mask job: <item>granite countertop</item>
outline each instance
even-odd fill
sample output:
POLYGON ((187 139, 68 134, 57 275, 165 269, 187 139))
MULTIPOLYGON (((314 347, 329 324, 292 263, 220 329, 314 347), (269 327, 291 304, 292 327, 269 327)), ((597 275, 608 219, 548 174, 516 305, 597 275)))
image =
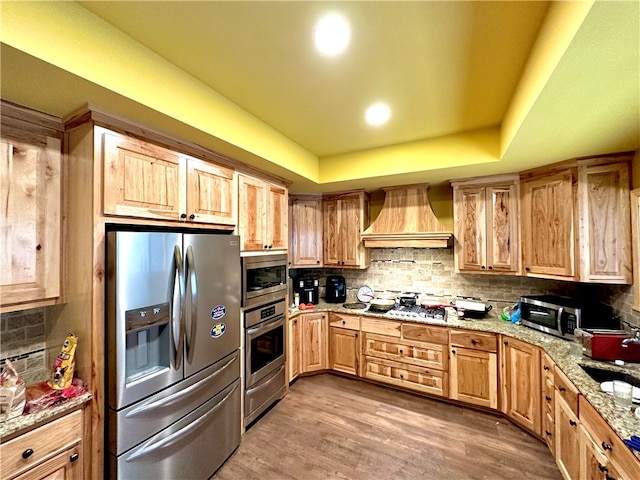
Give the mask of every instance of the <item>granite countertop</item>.
POLYGON ((39 412, 31 414, 23 414, 3 422, 0 422, 0 439, 5 442, 32 429, 47 423, 76 409, 92 399, 92 394, 85 393, 76 397, 67 400, 56 406, 47 408, 39 412))
MULTIPOLYGON (((339 304, 332 304, 321 301, 313 310, 301 311, 295 308, 289 310, 290 317, 303 313, 321 312, 325 311, 345 314, 360 315, 396 320, 429 324, 503 334, 541 347, 572 382, 583 396, 589 401, 622 439, 628 438, 632 435, 640 435, 640 421, 632 411, 624 411, 616 407, 612 396, 602 392, 599 383, 593 380, 579 365, 590 366, 630 374, 640 379, 640 363, 627 363, 623 366, 617 366, 613 362, 595 361, 586 356, 577 358, 570 353, 570 342, 529 328, 524 326, 503 321, 493 311, 481 319, 460 319, 453 308, 447 308, 447 322, 426 319, 405 319, 391 318, 383 314, 370 312, 366 309, 348 309, 339 304)), ((640 404, 633 407, 640 409, 640 404)))

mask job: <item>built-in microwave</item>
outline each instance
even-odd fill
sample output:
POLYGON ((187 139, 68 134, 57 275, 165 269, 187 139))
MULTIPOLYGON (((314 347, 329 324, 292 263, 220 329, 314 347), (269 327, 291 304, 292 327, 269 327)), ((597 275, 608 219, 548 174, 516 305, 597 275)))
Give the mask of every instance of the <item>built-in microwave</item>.
POLYGON ((583 301, 555 295, 531 295, 521 297, 521 323, 526 326, 560 337, 566 338, 571 340, 575 339, 574 333, 577 328, 620 329, 619 319, 615 318, 611 307, 603 304, 583 301))
POLYGON ((242 303, 243 307, 259 305, 272 301, 285 298, 287 293, 287 254, 264 254, 266 255, 248 256, 242 257, 242 303))

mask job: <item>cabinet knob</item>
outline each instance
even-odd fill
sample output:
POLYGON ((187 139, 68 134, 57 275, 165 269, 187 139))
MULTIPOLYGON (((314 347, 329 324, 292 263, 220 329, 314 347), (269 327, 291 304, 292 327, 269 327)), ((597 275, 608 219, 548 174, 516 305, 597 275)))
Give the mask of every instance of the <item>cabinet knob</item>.
POLYGON ((400 374, 400 378, 403 379, 404 378, 403 374, 400 374))
POLYGON ((608 468, 603 465, 599 463, 598 465, 598 469, 602 472, 608 472, 608 468))
POLYGON ((608 450, 610 451, 612 450, 612 446, 609 444, 604 442, 603 441, 601 445, 604 451, 608 450))
POLYGON ((297 324, 297 319, 296 319, 292 321, 294 322, 292 323, 297 324))
POLYGON ((454 354, 455 356, 456 352, 455 350, 454 350, 452 350, 452 354, 454 354))
POLYGON ((403 350, 401 348, 399 351, 400 354, 403 354, 403 350))
POLYGON ((488 268, 489 270, 493 270, 493 266, 489 266, 488 268))
POLYGON ((71 462, 75 462, 79 458, 79 454, 77 453, 78 452, 74 453, 69 457, 69 461, 71 462))
POLYGON ((565 392, 566 390, 566 388, 561 386, 561 387, 558 388, 559 392, 565 392))
POLYGON ((525 271, 529 272, 530 270, 530 268, 529 267, 525 267, 525 271))
POLYGON ((345 325, 346 323, 346 321, 344 320, 342 320, 342 324, 345 325))
POLYGON ((471 341, 472 345, 476 345, 478 342, 477 340, 473 339, 471 341))
POLYGON ((317 259, 316 264, 319 264, 321 262, 318 260, 317 259))
POLYGON ((30 449, 26 449, 22 454, 22 456, 24 459, 28 459, 34 452, 33 449, 29 448, 30 449))
POLYGON ((545 399, 548 401, 551 401, 552 399, 551 397, 547 395, 546 397, 545 395, 545 399))
POLYGON ((508 341, 503 341, 504 346, 508 346, 509 345, 508 341))
POLYGON ((569 420, 569 422, 570 426, 574 427, 578 424, 575 421, 571 420, 569 420))
POLYGON ((186 213, 182 213, 180 216, 181 219, 186 219, 187 216, 186 213))
POLYGON ((190 214, 189 218, 190 220, 194 220, 195 218, 195 214, 193 213, 191 214, 190 214))
POLYGON ((549 367, 545 365, 543 368, 546 372, 547 371, 549 370, 549 367))
POLYGON ((264 245, 263 248, 263 249, 267 249, 268 247, 268 245, 264 245))
POLYGON ((551 432, 547 430, 546 432, 545 430, 545 433, 547 436, 551 436, 552 434, 552 432, 551 432))
POLYGON ((483 265, 481 267, 481 269, 485 270, 483 269, 487 268, 483 265))
POLYGON ((272 247, 271 243, 269 246, 268 244, 268 249, 271 249, 272 247))
POLYGON ((358 338, 358 333, 355 333, 355 338, 358 338))

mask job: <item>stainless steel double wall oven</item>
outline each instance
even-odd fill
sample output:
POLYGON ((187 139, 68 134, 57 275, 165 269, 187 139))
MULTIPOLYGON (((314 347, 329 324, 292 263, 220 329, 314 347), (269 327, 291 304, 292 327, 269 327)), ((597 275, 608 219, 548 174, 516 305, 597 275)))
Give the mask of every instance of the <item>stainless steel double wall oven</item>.
POLYGON ((245 425, 248 425, 284 395, 286 384, 285 359, 285 337, 287 274, 287 256, 279 254, 243 257, 243 296, 245 347, 245 404, 244 409, 245 425))

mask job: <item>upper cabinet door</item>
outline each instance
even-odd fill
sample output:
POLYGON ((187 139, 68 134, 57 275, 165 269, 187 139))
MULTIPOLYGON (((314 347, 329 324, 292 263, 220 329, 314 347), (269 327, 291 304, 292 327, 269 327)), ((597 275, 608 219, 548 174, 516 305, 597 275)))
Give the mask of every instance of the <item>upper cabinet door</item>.
POLYGON ((631 284, 632 276, 630 222, 630 201, 629 196, 630 184, 628 162, 601 165, 586 165, 578 167, 578 189, 580 237, 580 277, 582 281, 631 284))
POLYGON ((2 138, 0 145, 1 151, 0 180, 0 200, 3 206, 0 210, 0 293, 2 300, 2 312, 20 309, 16 304, 21 304, 26 308, 53 303, 60 294, 61 222, 61 142, 58 138, 46 137, 42 143, 2 138))
POLYGON ((486 215, 487 249, 486 255, 489 269, 500 273, 515 272, 519 271, 519 258, 520 250, 519 246, 518 211, 519 200, 518 195, 519 188, 515 182, 511 184, 491 186, 486 186, 486 202, 485 211, 486 215))
POLYGON ((288 246, 288 192, 286 188, 268 183, 267 190, 267 205, 266 236, 271 249, 287 250, 288 246))
POLYGON ((522 184, 523 192, 522 211, 523 233, 523 266, 526 273, 554 276, 560 278, 572 279, 575 275, 574 262, 574 225, 573 174, 571 168, 557 173, 525 180, 522 184))
POLYGON ((486 270, 485 247, 486 237, 485 224, 485 187, 466 187, 455 190, 455 217, 456 237, 458 241, 458 268, 462 271, 486 270))
POLYGON ((242 243, 242 250, 263 250, 267 247, 266 230, 266 185, 264 181, 243 175, 239 175, 239 181, 238 185, 239 193, 239 213, 240 221, 238 225, 242 243))
POLYGON ((290 210, 290 230, 291 234, 290 249, 290 266, 293 268, 308 267, 322 267, 323 248, 322 235, 322 203, 321 198, 294 198, 291 203, 290 210))
POLYGON ((237 221, 237 183, 235 174, 233 170, 225 168, 193 158, 187 158, 187 216, 191 221, 205 223, 212 223, 224 225, 236 225, 237 221))
POLYGON ((339 234, 342 239, 342 257, 343 265, 348 266, 359 266, 360 262, 361 250, 362 250, 360 236, 362 224, 362 215, 360 201, 360 197, 353 197, 351 198, 345 198, 341 200, 341 215, 339 225, 339 234))
POLYGON ((186 173, 184 157, 168 150, 143 141, 113 133, 103 133, 104 174, 104 214, 109 215, 117 215, 165 220, 181 220, 181 214, 186 214, 185 177, 186 173))

